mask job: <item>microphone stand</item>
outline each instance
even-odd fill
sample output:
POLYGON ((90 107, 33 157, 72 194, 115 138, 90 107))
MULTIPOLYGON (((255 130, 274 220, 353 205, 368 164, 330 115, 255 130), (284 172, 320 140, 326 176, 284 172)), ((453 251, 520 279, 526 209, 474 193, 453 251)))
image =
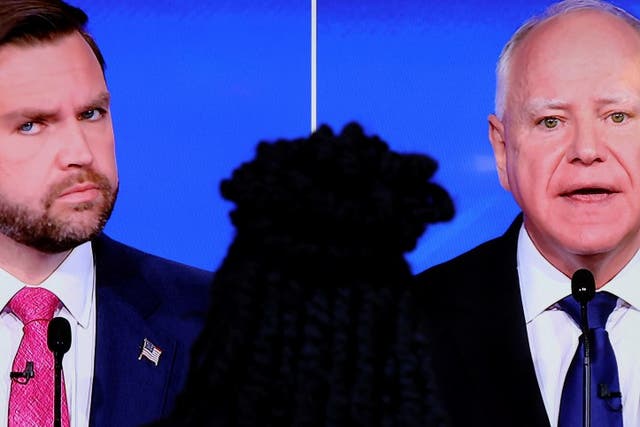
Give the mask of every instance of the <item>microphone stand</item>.
POLYGON ((583 427, 591 427, 591 343, 591 337, 588 319, 588 313, 587 304, 595 297, 595 280, 592 273, 586 269, 579 269, 573 275, 571 279, 572 296, 580 304, 581 325, 584 348, 583 367, 583 427))
POLYGON ((583 420, 583 427, 591 427, 591 395, 591 344, 590 329, 588 325, 587 301, 582 301, 580 305, 582 325, 581 326, 582 330, 584 347, 583 370, 583 420))
POLYGON ((61 427, 61 383, 62 361, 64 353, 58 352, 54 352, 54 423, 54 427, 61 427))

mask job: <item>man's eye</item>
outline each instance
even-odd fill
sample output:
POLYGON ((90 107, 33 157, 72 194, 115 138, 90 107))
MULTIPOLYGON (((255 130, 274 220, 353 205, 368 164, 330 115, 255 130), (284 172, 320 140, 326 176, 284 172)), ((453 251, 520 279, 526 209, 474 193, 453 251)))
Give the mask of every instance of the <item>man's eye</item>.
POLYGON ((85 111, 81 113, 79 118, 82 120, 93 121, 99 120, 104 114, 104 111, 96 108, 97 109, 92 109, 85 111))
POLYGON ((610 117, 613 122, 618 124, 624 122, 627 117, 628 116, 624 113, 620 112, 615 112, 611 114, 610 117))
POLYGON ((556 128, 559 124, 559 119, 554 117, 544 117, 539 123, 543 125, 548 129, 552 129, 556 128))
POLYGON ((41 124, 34 122, 26 122, 19 126, 18 129, 19 132, 25 134, 35 134, 39 132, 41 128, 41 124))

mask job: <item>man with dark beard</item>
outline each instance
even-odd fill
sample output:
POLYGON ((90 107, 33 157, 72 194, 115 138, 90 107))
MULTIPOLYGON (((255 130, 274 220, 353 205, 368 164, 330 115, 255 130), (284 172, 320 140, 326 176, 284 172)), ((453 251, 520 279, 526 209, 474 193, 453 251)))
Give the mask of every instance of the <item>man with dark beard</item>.
POLYGON ((140 252, 106 238, 101 232, 113 208, 118 189, 113 130, 109 110, 109 94, 104 77, 104 60, 95 42, 84 28, 88 18, 81 10, 56 0, 4 0, 0 8, 0 283, 0 382, 0 426, 49 425, 57 415, 53 409, 53 358, 47 350, 40 355, 51 315, 66 318, 71 326, 71 347, 63 359, 61 426, 136 426, 168 413, 183 382, 190 346, 200 329, 205 311, 210 274, 140 252), (44 314, 29 314, 47 306, 44 314))

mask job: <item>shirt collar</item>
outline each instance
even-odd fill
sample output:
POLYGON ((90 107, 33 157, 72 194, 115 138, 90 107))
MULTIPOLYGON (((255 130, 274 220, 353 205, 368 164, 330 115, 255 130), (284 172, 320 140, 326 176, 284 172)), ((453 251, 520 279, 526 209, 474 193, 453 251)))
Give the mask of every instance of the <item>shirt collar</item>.
POLYGON ((603 289, 605 289, 619 297, 636 310, 640 310, 640 252, 636 252, 636 253, 623 269, 607 283, 603 289))
MULTIPOLYGON (((94 264, 91 243, 87 242, 75 247, 62 263, 40 286, 47 289, 56 295, 76 321, 83 327, 88 327, 92 306, 94 287, 94 264)), ((25 284, 4 270, 0 268, 0 306, 4 307, 9 301, 25 284)))
MULTIPOLYGON (((519 232, 517 248, 517 260, 522 300, 526 322, 528 323, 561 299, 571 294, 571 279, 557 269, 548 261, 542 255, 537 249, 530 238, 523 225, 519 232)), ((635 308, 640 310, 640 283, 633 283, 640 281, 640 253, 637 252, 627 265, 610 281, 601 290, 609 291, 635 308)))
POLYGON ((551 306, 564 297, 571 294, 571 286, 570 279, 547 261, 537 249, 530 238, 523 225, 520 229, 517 246, 517 265, 525 319, 528 323, 551 306))

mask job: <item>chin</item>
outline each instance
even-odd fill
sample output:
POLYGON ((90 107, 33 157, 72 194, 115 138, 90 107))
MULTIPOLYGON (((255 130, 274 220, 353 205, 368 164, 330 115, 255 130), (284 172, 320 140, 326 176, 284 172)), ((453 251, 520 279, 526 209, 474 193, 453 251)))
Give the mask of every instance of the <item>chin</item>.
POLYGON ((599 255, 611 252, 620 247, 624 244, 624 240, 620 234, 613 231, 609 228, 596 233, 594 229, 586 232, 578 233, 565 237, 563 246, 569 249, 573 254, 584 256, 599 255))

